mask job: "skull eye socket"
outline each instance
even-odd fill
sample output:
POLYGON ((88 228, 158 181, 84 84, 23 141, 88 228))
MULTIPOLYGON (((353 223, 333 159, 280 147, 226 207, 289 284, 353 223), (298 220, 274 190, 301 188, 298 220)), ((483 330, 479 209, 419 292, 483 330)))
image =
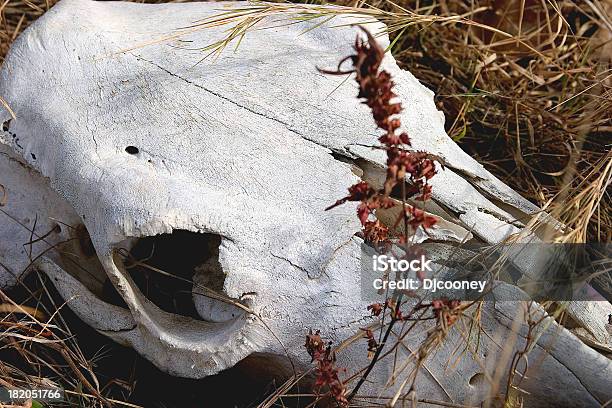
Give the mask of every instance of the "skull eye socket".
POLYGON ((194 305, 192 292, 194 272, 198 266, 218 256, 218 247, 220 243, 220 237, 216 235, 197 233, 176 229, 173 233, 141 238, 136 241, 125 258, 124 264, 131 277, 142 293, 146 297, 164 311, 172 313, 196 318, 200 318, 194 305))
MULTIPOLYGON (((225 274, 218 260, 221 237, 214 234, 196 233, 184 230, 176 230, 169 234, 163 234, 131 240, 131 250, 121 250, 125 269, 142 294, 159 308, 167 312, 208 321, 228 321, 243 315, 242 310, 231 304, 225 303, 221 300, 215 300, 214 296, 225 297, 223 293, 225 274)), ((117 305, 125 306, 123 300, 114 290, 112 284, 108 280, 105 290, 107 300, 117 305)))

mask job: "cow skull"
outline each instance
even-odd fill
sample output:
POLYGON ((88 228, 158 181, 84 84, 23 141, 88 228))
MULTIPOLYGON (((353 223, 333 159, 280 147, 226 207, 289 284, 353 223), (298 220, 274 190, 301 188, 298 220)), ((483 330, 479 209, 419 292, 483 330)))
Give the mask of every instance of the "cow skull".
MULTIPOLYGON (((12 109, 0 112, 4 128, 0 138, 0 173, 7 192, 6 219, 0 225, 0 285, 11 286, 32 263, 47 274, 78 316, 90 326, 118 342, 130 346, 166 372, 179 376, 199 378, 215 374, 255 352, 284 355, 307 364, 301 344, 309 328, 318 328, 338 344, 371 320, 359 294, 360 240, 354 234, 360 229, 353 205, 323 211, 360 178, 375 180, 383 167, 382 152, 372 148, 378 136, 366 107, 358 102, 353 82, 319 74, 314 66, 331 67, 350 50, 356 34, 355 17, 338 17, 333 26, 324 25, 308 31, 309 22, 253 32, 244 38, 237 53, 225 52, 217 60, 202 60, 201 48, 224 37, 222 29, 186 30, 176 39, 153 43, 218 12, 218 3, 148 5, 62 0, 15 41, 1 71, 0 93, 12 109), (187 316, 165 310, 148 297, 132 270, 138 266, 132 255, 137 247, 155 252, 156 237, 171 240, 164 255, 179 263, 189 245, 196 243, 203 255, 192 262, 191 290, 195 311, 187 316), (26 246, 35 214, 37 242, 26 246), (110 282, 118 302, 105 295, 110 282)), ((521 222, 539 210, 468 157, 445 133, 443 115, 436 109, 432 93, 387 55, 382 66, 393 76, 404 111, 400 116, 415 148, 437 155, 445 166, 433 180, 434 199, 428 210, 442 218, 433 233, 438 240, 499 242, 524 227, 521 222)), ((486 386, 475 380, 483 368, 472 362, 460 366, 465 381, 438 387, 430 377, 421 380, 432 395, 462 401, 486 398, 486 386)), ((554 381, 598 401, 606 395, 605 384, 588 385, 562 374, 578 368, 569 360, 561 370, 553 361, 550 370, 560 370, 554 381)), ((361 342, 341 362, 355 369, 367 363, 361 342)), ((599 355, 578 342, 581 351, 609 373, 612 369, 599 355)), ((509 333, 493 307, 492 333, 509 333)), ((442 356, 432 363, 433 374, 445 371, 442 356)), ((382 25, 370 24, 370 30, 381 31, 382 25)), ((497 352, 492 342, 484 352, 497 352)), ((564 331, 566 341, 576 340, 564 331)))

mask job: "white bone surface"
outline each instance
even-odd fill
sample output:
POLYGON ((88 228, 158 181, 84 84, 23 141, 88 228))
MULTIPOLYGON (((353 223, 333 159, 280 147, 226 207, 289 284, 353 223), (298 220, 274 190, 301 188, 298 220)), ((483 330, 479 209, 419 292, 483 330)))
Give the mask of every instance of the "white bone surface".
MULTIPOLYGON (((0 93, 17 115, 0 136, 0 146, 20 163, 0 155, 1 180, 13 197, 35 197, 30 207, 6 206, 25 225, 35 211, 44 222, 63 217, 68 224, 85 223, 103 268, 129 309, 122 309, 99 300, 91 287, 63 271, 60 260, 44 256, 37 266, 49 275, 73 310, 88 324, 122 344, 130 345, 160 368, 174 375, 197 378, 215 374, 254 352, 287 353, 298 362, 309 363, 301 344, 310 327, 338 343, 371 321, 360 295, 360 240, 354 236, 360 227, 351 203, 327 212, 323 209, 346 194, 346 188, 358 180, 349 165, 331 154, 382 164, 381 152, 365 147, 377 144, 378 133, 366 107, 357 100, 355 83, 317 73, 316 67, 334 67, 339 59, 350 53, 358 29, 341 25, 358 21, 348 16, 309 31, 312 22, 255 31, 247 35, 236 52, 228 50, 215 60, 203 60, 199 49, 225 36, 221 28, 193 32, 171 42, 133 48, 137 45, 175 33, 177 29, 217 13, 220 3, 202 3, 149 5, 81 0, 63 0, 25 31, 15 42, 0 72, 0 93), (141 293, 113 251, 127 239, 169 233, 177 229, 221 235, 219 261, 225 275, 223 294, 242 302, 256 314, 244 313, 232 319, 232 309, 193 296, 202 321, 162 311, 141 293), (31 182, 23 179, 24 163, 34 175, 31 182), (128 145, 139 148, 137 155, 125 152, 128 145)), ((383 66, 393 77, 404 108, 401 119, 416 148, 440 156, 446 166, 433 180, 435 203, 453 214, 446 238, 457 241, 468 230, 485 242, 499 242, 522 227, 515 215, 533 214, 537 209, 470 158, 445 134, 443 114, 436 109, 432 93, 387 55, 383 66)), ((460 402, 475 396, 486 398, 486 388, 471 389, 468 380, 483 370, 478 364, 466 363, 454 368, 462 380, 447 374, 443 356, 427 365, 433 376, 420 378, 426 396, 460 402)), ((555 394, 552 400, 534 391, 530 397, 538 407, 582 398, 588 402, 609 397, 598 381, 580 371, 573 394, 555 394)), ((19 247, 25 233, 4 219, 0 224, 0 261, 21 272, 30 264, 19 247)), ((598 364, 602 378, 612 378, 609 361, 591 350, 566 331, 561 333, 566 345, 550 353, 587 356, 598 364)), ((363 340, 339 358, 351 371, 367 364, 363 340)), ((566 384, 579 367, 565 363, 555 365, 544 385, 566 384)), ((14 285, 15 276, 0 267, 0 286, 14 285)), ((489 329, 510 335, 503 325, 492 323, 489 329)), ((2 108, 0 122, 9 121, 10 113, 2 108)), ((384 34, 379 38, 384 47, 389 41, 384 34)), ((441 228, 435 238, 443 240, 445 233, 441 228)))

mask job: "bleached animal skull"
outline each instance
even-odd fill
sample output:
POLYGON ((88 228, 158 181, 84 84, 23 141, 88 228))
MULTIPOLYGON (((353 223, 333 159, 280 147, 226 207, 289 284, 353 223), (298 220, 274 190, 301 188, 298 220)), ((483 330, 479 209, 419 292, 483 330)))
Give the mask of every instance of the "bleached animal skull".
MULTIPOLYGON (((0 285, 11 287, 32 262, 49 276, 75 313, 90 326, 118 342, 128 345, 172 375, 196 378, 213 375, 255 352, 288 355, 297 362, 309 362, 301 344, 309 328, 318 329, 337 344, 369 323, 367 303, 359 297, 360 242, 354 206, 347 205, 323 211, 361 177, 375 179, 384 162, 381 152, 368 147, 376 144, 377 131, 366 107, 358 102, 353 82, 319 74, 314 66, 333 67, 342 56, 349 55, 357 30, 349 26, 307 29, 312 22, 255 31, 244 38, 237 52, 224 52, 217 60, 203 60, 199 49, 225 36, 220 27, 191 32, 171 41, 142 46, 219 12, 219 3, 149 5, 63 0, 23 33, 14 44, 1 70, 0 93, 12 110, 2 109, 3 132, 0 136, 0 183, 7 189, 6 217, 0 223, 0 285), (179 234, 204 246, 208 255, 195 270, 193 292, 196 317, 167 312, 145 296, 126 267, 124 252, 159 234, 179 234), (105 294, 104 282, 107 276, 125 305, 111 304, 105 294), (200 286, 214 287, 241 307, 205 295, 200 286), (36 216, 35 238, 51 233, 33 245, 26 245, 36 216), (47 248, 72 238, 60 253, 47 248)), ((523 227, 520 221, 538 210, 464 153, 445 133, 443 114, 436 109, 432 93, 387 56, 383 66, 393 77, 403 106, 402 121, 416 148, 439 156, 446 166, 433 180, 434 202, 429 210, 445 219, 434 231, 437 239, 458 241, 473 236, 486 242, 498 242, 523 227)), ((547 372, 556 373, 543 386, 575 390, 552 399, 557 402, 580 398, 588 403, 609 398, 610 363, 565 331, 562 345, 546 363, 547 372), (566 351, 572 348, 603 374, 593 379, 566 351)), ((431 398, 479 403, 488 395, 482 367, 473 360, 449 369, 444 362, 452 352, 452 340, 429 364, 420 382, 431 398)), ((515 306, 506 304, 489 308, 488 329, 495 340, 507 335, 515 306)), ((364 342, 356 342, 341 356, 340 364, 356 370, 367 363, 364 342)), ((493 340, 478 353, 500 353, 493 340)), ((543 405, 552 402, 540 393, 531 398, 543 405)), ((359 22, 355 18, 341 17, 333 25, 359 22)))

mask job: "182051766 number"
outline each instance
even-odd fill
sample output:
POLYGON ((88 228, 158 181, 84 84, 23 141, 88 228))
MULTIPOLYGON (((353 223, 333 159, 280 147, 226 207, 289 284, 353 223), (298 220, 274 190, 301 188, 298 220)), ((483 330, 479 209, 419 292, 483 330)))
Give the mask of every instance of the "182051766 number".
POLYGON ((0 388, 0 402, 10 402, 14 401, 27 400, 29 399, 43 402, 50 401, 60 401, 64 400, 64 390, 59 388, 31 388, 27 389, 17 388, 0 388))

